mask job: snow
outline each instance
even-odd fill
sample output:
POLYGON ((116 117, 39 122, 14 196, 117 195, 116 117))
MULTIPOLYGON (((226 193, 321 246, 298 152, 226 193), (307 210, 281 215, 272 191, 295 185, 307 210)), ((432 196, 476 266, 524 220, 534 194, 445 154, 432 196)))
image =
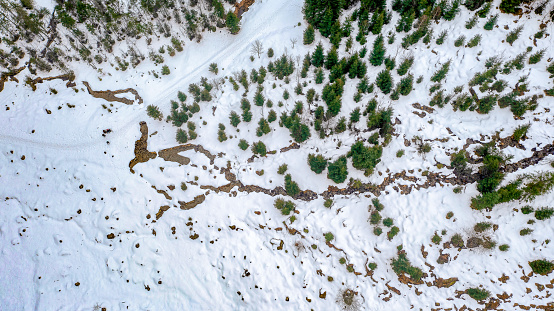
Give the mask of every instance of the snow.
MULTIPOLYGON (((136 140, 140 137, 139 122, 145 120, 149 127, 148 150, 156 151, 175 146, 175 126, 146 117, 146 105, 155 104, 168 116, 172 99, 202 77, 215 78, 208 70, 209 63, 217 63, 222 77, 237 71, 268 66, 267 54, 250 61, 250 46, 256 39, 275 50, 274 59, 284 53, 301 58, 321 40, 327 52, 331 45, 318 34, 312 46, 301 45, 305 23, 301 14, 302 1, 258 1, 243 15, 241 32, 234 37, 224 29, 205 35, 201 43, 186 42, 184 51, 174 57, 164 56, 172 74, 156 79, 149 73, 162 67, 146 62, 123 73, 107 66, 102 72, 79 64, 75 91, 56 80, 37 85, 35 93, 22 83, 7 82, 0 98, 3 108, 0 114, 0 310, 92 310, 97 306, 113 310, 240 310, 280 309, 293 310, 338 310, 335 300, 340 290, 354 288, 363 310, 395 310, 443 308, 481 307, 466 295, 454 299, 456 292, 481 284, 493 294, 514 294, 503 306, 508 310, 514 304, 547 304, 546 291, 538 292, 533 283, 549 284, 551 277, 533 275, 528 284, 519 278, 532 272, 527 261, 554 257, 552 247, 544 241, 553 237, 552 219, 528 225, 529 216, 517 211, 527 202, 500 203, 491 213, 470 210, 470 198, 478 194, 474 184, 466 186, 461 194, 453 194, 451 184, 415 190, 406 196, 394 190, 392 186, 412 184, 401 179, 386 187, 379 198, 385 207, 380 215, 393 218, 401 232, 391 241, 374 235, 368 209, 375 195, 368 193, 334 197, 332 208, 323 207, 324 197, 308 202, 296 200, 298 214, 293 222, 273 207, 274 197, 258 193, 230 193, 209 191, 204 202, 190 210, 180 210, 179 201, 191 201, 195 196, 208 193, 198 185, 222 186, 228 183, 218 169, 231 164, 231 170, 244 185, 257 185, 269 189, 284 185, 283 177, 275 172, 283 162, 300 188, 322 193, 335 183, 309 170, 306 161, 309 153, 319 153, 333 160, 346 153, 357 139, 370 137, 370 132, 335 134, 321 141, 315 131, 302 148, 247 161, 253 153, 237 148, 238 140, 263 141, 271 151, 291 145, 289 131, 271 122, 272 132, 259 139, 254 133, 259 119, 270 111, 253 105, 254 84, 248 92, 254 117, 250 123, 241 122, 236 130, 228 123, 230 111, 240 112, 241 89, 235 92, 229 82, 211 95, 215 98, 193 117, 199 137, 191 143, 200 144, 213 154, 224 153, 212 166, 205 156, 192 150, 181 152, 196 166, 166 162, 161 157, 136 165, 134 175, 128 169, 136 140), (508 252, 449 248, 442 251, 451 255, 449 264, 436 264, 441 247, 431 244, 432 235, 446 229, 445 242, 456 232, 468 239, 476 222, 491 221, 500 228, 487 234, 497 243, 511 245, 508 252), (401 244, 412 264, 430 275, 428 263, 436 267, 432 272, 440 278, 458 277, 459 281, 448 289, 424 285, 409 287, 399 282, 390 265, 401 244), (135 88, 145 103, 130 105, 96 99, 89 95, 81 81, 89 81, 95 90, 135 88), (217 126, 225 123, 227 136, 234 136, 221 144, 217 139, 217 126), (339 260, 343 256, 362 275, 349 274, 339 260), (378 266, 372 278, 365 276, 365 262, 376 262, 378 266), (337 250, 325 245, 324 233, 333 232, 337 250), (162 205, 171 206, 158 221, 153 221, 162 205), (388 285, 401 290, 387 302, 388 285), (535 229, 530 236, 520 236, 518 231, 528 226, 535 229), (301 234, 289 235, 284 223, 301 234), (497 280, 504 275, 511 277, 505 284, 497 280), (180 191, 181 182, 187 182, 188 190, 180 191), (451 220, 444 218, 449 210, 455 214, 451 220), (166 190, 171 200, 155 191, 166 190), (293 49, 290 38, 299 40, 293 49), (421 246, 430 254, 423 258, 421 246), (113 130, 103 138, 102 130, 113 130), (49 87, 59 92, 50 95, 49 87)), ((450 170, 437 168, 436 163, 449 163, 449 153, 461 148, 468 138, 490 137, 499 131, 502 138, 510 135, 517 126, 532 122, 524 149, 504 148, 514 161, 533 155, 531 150, 553 142, 552 98, 539 98, 537 110, 527 113, 524 120, 515 120, 509 110, 496 107, 490 114, 454 111, 447 105, 419 119, 411 103, 429 104, 430 76, 447 60, 453 61, 444 86, 448 94, 484 69, 484 60, 498 54, 509 60, 530 45, 541 21, 502 15, 495 30, 485 33, 482 18, 472 31, 463 26, 472 14, 464 8, 455 20, 432 26, 436 37, 444 28, 450 33, 442 46, 432 43, 430 50, 421 42, 405 50, 400 47, 401 35, 387 49, 387 55, 396 55, 397 66, 405 54, 417 57, 411 72, 425 79, 410 95, 393 102, 377 90, 360 101, 365 104, 375 93, 383 107, 391 106, 402 123, 394 126, 396 134, 370 178, 348 164, 349 177, 379 185, 388 175, 413 169, 420 185, 425 181, 423 170, 450 175, 450 170), (417 135, 431 142, 433 150, 424 157, 403 143, 417 135), (454 41, 462 31, 468 39, 481 32, 483 42, 476 48, 454 48, 454 41), (526 26, 513 47, 501 42, 510 30, 521 24, 526 26), (402 159, 395 156, 399 149, 407 150, 402 159), (449 137, 447 143, 434 140, 449 137)), ((533 52, 545 47, 548 51, 542 61, 504 78, 513 86, 521 76, 528 76, 531 95, 553 86, 545 69, 554 44, 551 36, 538 40, 533 52)), ((268 74, 263 92, 266 98, 272 98, 277 115, 292 108, 296 100, 305 100, 292 92, 296 82, 296 71, 288 85, 268 74), (281 99, 284 87, 292 94, 288 101, 281 99), (276 105, 280 99, 286 104, 281 108, 276 105)), ((360 105, 352 100, 358 79, 347 80, 340 118, 360 105)), ((551 170, 552 155, 538 165, 507 176, 505 183, 524 173, 551 170)), ((553 193, 539 197, 532 206, 552 206, 553 193)), ((383 67, 367 66, 370 83, 383 67)), ((320 93, 323 85, 315 85, 311 70, 308 84, 320 93)), ((366 45, 370 51, 375 36, 370 35, 366 45)), ((37 1, 37 5, 49 7, 50 1, 37 1)), ((395 27, 396 14, 387 29, 395 27)), ((353 51, 362 48, 355 41, 353 51)), ((363 117, 358 126, 365 128, 363 117)), ((343 189, 349 180, 337 186, 343 189)))

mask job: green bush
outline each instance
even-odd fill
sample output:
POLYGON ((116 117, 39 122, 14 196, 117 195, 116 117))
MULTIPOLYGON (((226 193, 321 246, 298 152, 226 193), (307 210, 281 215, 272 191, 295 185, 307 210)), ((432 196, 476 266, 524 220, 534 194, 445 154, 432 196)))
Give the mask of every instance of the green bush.
POLYGON ((325 233, 324 235, 326 242, 332 242, 330 241, 334 240, 334 235, 330 232, 325 233))
POLYGON ((263 136, 263 135, 267 134, 271 131, 268 121, 263 118, 261 118, 258 124, 259 126, 256 131, 256 135, 259 137, 263 136))
POLYGON ((535 218, 538 220, 543 220, 551 218, 554 213, 554 209, 550 208, 542 208, 540 209, 535 211, 535 218))
POLYGON ((393 224, 393 219, 391 218, 387 218, 383 220, 383 225, 385 225, 387 227, 391 227, 393 224))
POLYGON ((397 73, 401 76, 405 75, 414 63, 414 58, 415 57, 412 56, 404 58, 400 64, 397 69, 397 73))
POLYGON ((524 193, 523 192, 522 198, 527 201, 533 200, 538 196, 545 194, 551 191, 554 187, 554 173, 550 172, 541 172, 543 173, 530 174, 526 176, 526 182, 522 189, 524 193))
POLYGON ((438 45, 442 45, 443 44, 445 39, 446 39, 447 35, 448 34, 446 30, 445 30, 443 31, 442 31, 439 35, 436 40, 436 44, 438 45))
POLYGON ((382 35, 378 35, 373 45, 373 49, 369 55, 369 59, 370 63, 374 66, 379 66, 383 63, 384 59, 384 56, 386 52, 386 49, 384 45, 384 39, 382 35))
POLYGON ((472 298, 478 301, 483 300, 489 297, 490 296, 490 292, 488 290, 477 288, 470 288, 466 290, 467 294, 472 298))
POLYGON ((280 198, 279 198, 274 201, 274 207, 281 211, 282 215, 289 215, 291 211, 292 211, 295 209, 296 205, 291 201, 285 201, 284 199, 280 198))
POLYGON ((527 206, 522 207, 521 211, 522 211, 523 214, 529 214, 533 212, 535 210, 530 206, 529 205, 527 206))
POLYGON ((467 29, 471 29, 477 24, 478 20, 478 16, 474 15, 471 19, 466 22, 465 27, 467 29))
POLYGON ((341 157, 336 160, 336 161, 329 164, 327 177, 332 180, 336 183, 341 183, 345 181, 347 177, 348 174, 347 169, 347 160, 345 156, 341 156, 341 157))
POLYGON ((332 208, 331 207, 333 204, 333 200, 331 199, 326 199, 324 202, 324 207, 328 208, 332 208))
POLYGON ((423 273, 420 268, 414 267, 412 266, 410 262, 407 258, 405 253, 400 253, 397 258, 393 259, 391 264, 394 272, 398 275, 401 275, 402 273, 406 273, 414 280, 419 281, 423 275, 423 273))
POLYGON ((461 235, 460 234, 456 234, 451 237, 451 241, 450 241, 452 245, 459 248, 464 247, 464 241, 461 235))
POLYGON ((366 176, 370 174, 378 163, 380 162, 380 158, 382 154, 382 146, 365 147, 362 141, 358 141, 350 147, 352 148, 347 154, 348 157, 352 157, 352 163, 354 167, 360 170, 365 170, 366 176))
POLYGON ((435 233, 432 238, 431 240, 434 244, 439 245, 442 240, 442 239, 435 231, 435 233))
POLYGON ((399 228, 395 226, 393 226, 387 234, 387 237, 389 241, 393 239, 399 232, 399 228))
POLYGON ((379 221, 380 223, 382 217, 378 211, 375 211, 371 213, 370 218, 370 224, 375 225, 379 224, 379 221))
POLYGON ((521 230, 520 231, 520 236, 523 236, 531 234, 533 231, 533 230, 529 228, 525 228, 521 230))
POLYGON ((482 36, 479 34, 478 34, 473 37, 473 38, 469 40, 467 46, 470 48, 472 48, 476 46, 481 42, 482 36))
POLYGON ((292 197, 294 197, 300 193, 300 189, 297 183, 293 181, 290 174, 287 174, 285 177, 285 190, 288 195, 292 197))
POLYGON ((498 14, 495 15, 490 17, 485 24, 484 27, 485 30, 489 30, 489 31, 493 29, 493 28, 496 24, 499 16, 498 14))
POLYGON ((391 75, 389 70, 384 70, 380 72, 379 72, 376 78, 376 82, 375 83, 384 94, 388 94, 391 92, 393 85, 393 79, 391 75))
POLYGON ((248 149, 249 145, 247 141, 243 139, 240 140, 238 145, 241 150, 244 150, 248 149))
POLYGON ((383 231, 382 230, 380 227, 375 227, 373 230, 374 235, 379 236, 381 235, 383 231))
POLYGON ((540 62, 544 55, 546 51, 546 49, 543 49, 533 54, 529 57, 529 64, 535 64, 539 62, 540 62))
POLYGON ((147 108, 147 115, 152 118, 158 120, 162 121, 161 120, 163 117, 163 115, 157 106, 152 105, 148 105, 147 108))
POLYGON ((521 125, 516 128, 513 133, 511 137, 512 137, 512 139, 518 142, 523 138, 525 138, 528 130, 530 126, 530 124, 526 124, 528 125, 521 125))
POLYGON ((498 203, 499 199, 499 194, 496 192, 487 192, 489 193, 484 193, 475 197, 471 199, 471 205, 470 205, 472 209, 481 210, 485 209, 487 210, 491 210, 494 205, 498 203))
POLYGON ((504 252, 507 251, 508 251, 509 247, 509 245, 505 244, 503 244, 499 246, 499 250, 504 252))
POLYGON ((267 151, 266 147, 264 143, 260 141, 257 142, 252 144, 252 151, 254 154, 258 154, 262 156, 266 156, 267 152, 267 151))
POLYGON ((437 83, 443 80, 446 76, 447 75, 450 68, 451 61, 449 61, 444 64, 441 67, 437 72, 435 72, 431 79, 432 82, 437 82, 437 83))
POLYGON ((460 35, 455 41, 454 43, 455 47, 460 47, 464 45, 466 37, 464 36, 466 35, 460 35))
POLYGON ((523 26, 518 26, 508 34, 506 38, 506 42, 507 42, 511 45, 518 39, 523 29, 523 26))
POLYGON ((396 152, 396 157, 399 158, 400 158, 404 155, 405 151, 404 149, 401 149, 396 152))
POLYGON ((480 233, 484 232, 492 227, 492 223, 488 222, 478 222, 474 227, 474 231, 480 233))
POLYGON ((287 171, 288 167, 288 165, 286 164, 281 164, 283 165, 279 166, 277 173, 281 175, 282 175, 287 171))
POLYGON ((170 74, 170 70, 168 66, 166 65, 165 64, 162 68, 162 75, 168 75, 170 74))
POLYGON ((326 159, 321 155, 317 155, 309 154, 308 157, 308 163, 310 167, 311 170, 317 174, 319 174, 323 172, 327 166, 327 159, 326 159))
POLYGON ((176 135, 176 139, 178 143, 183 144, 187 142, 188 141, 188 137, 186 131, 183 130, 179 128, 177 131, 176 135))
POLYGON ((502 12, 512 14, 518 14, 521 10, 522 9, 518 6, 524 1, 522 0, 502 0, 499 7, 502 12))
POLYGON ((553 271, 554 269, 554 264, 546 260, 534 260, 536 261, 529 262, 530 267, 532 268, 533 272, 542 275, 547 275, 553 271))
POLYGON ((368 263, 368 268, 371 270, 375 270, 377 268, 377 264, 374 262, 370 263, 368 263))

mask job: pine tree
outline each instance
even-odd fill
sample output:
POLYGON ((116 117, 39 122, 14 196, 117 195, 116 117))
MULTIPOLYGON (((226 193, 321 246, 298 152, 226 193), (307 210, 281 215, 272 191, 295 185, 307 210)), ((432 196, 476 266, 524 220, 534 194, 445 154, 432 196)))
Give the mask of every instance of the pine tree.
POLYGON ((325 60, 325 68, 329 70, 336 64, 338 63, 338 53, 336 47, 333 46, 329 52, 328 53, 325 60))
POLYGON ((263 106, 265 99, 262 93, 260 92, 256 92, 254 99, 255 105, 260 107, 263 106))
POLYGON ((240 20, 238 18, 234 13, 234 12, 231 11, 227 14, 226 25, 232 34, 236 34, 240 31, 240 27, 239 24, 240 20))
POLYGON ((315 38, 315 34, 314 29, 312 25, 309 25, 305 31, 304 30, 303 43, 305 45, 307 45, 312 44, 315 38))
POLYGON ((382 70, 377 76, 375 84, 379 87, 384 94, 388 94, 391 90, 393 85, 393 81, 389 71, 387 70, 382 70))
POLYGON ((311 59, 312 65, 314 65, 316 67, 320 67, 323 65, 324 61, 324 52, 323 47, 321 43, 319 43, 316 48, 316 49, 313 54, 311 59))
POLYGON ((386 50, 386 49, 384 45, 384 39, 382 35, 379 35, 376 39, 373 45, 373 49, 369 57, 370 57, 370 63, 374 66, 379 66, 383 63, 386 50))
MULTIPOLYGON (((385 18, 385 13, 383 10, 378 16, 374 24, 372 25, 371 30, 374 35, 376 35, 380 34, 381 31, 384 24, 385 18)), ((377 14, 376 12, 375 14, 377 14)))

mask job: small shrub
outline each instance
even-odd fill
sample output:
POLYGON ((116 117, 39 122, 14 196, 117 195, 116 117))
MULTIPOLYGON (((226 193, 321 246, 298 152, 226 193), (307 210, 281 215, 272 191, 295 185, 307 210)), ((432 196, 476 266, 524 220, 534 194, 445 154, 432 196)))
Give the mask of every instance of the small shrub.
POLYGON ((157 106, 152 105, 148 105, 147 108, 147 115, 152 118, 161 121, 163 117, 163 115, 157 106))
POLYGON ((393 80, 389 70, 382 70, 377 76, 376 81, 375 83, 384 94, 388 94, 391 92, 393 85, 393 80))
POLYGON ((521 230, 520 231, 520 236, 523 236, 528 235, 533 232, 533 230, 529 228, 525 228, 521 230))
POLYGON ((478 20, 478 16, 474 15, 471 19, 466 22, 465 27, 467 29, 471 29, 477 24, 478 20))
POLYGON ((326 199, 324 202, 324 207, 328 208, 332 208, 331 207, 333 204, 333 200, 331 199, 326 199))
POLYGON ((292 178, 290 174, 287 174, 285 177, 285 190, 288 195, 292 197, 294 197, 300 193, 300 189, 297 183, 293 181, 292 182, 292 178))
POLYGON ((455 214, 451 211, 449 211, 448 213, 447 211, 446 218, 447 219, 451 219, 454 215, 455 214))
POLYGON ((466 37, 464 36, 466 35, 462 35, 460 36, 455 40, 454 45, 455 47, 459 47, 463 45, 464 45, 466 37))
POLYGON ((535 211, 535 218, 538 220, 543 220, 551 218, 554 213, 554 209, 550 208, 542 208, 540 209, 535 211))
POLYGON ((326 242, 332 242, 330 241, 334 240, 334 235, 330 232, 325 233, 324 235, 326 242))
POLYGON ((282 175, 287 171, 288 167, 288 165, 286 164, 281 164, 283 165, 279 166, 277 173, 281 175, 282 175))
POLYGON ((445 78, 448 73, 450 66, 451 62, 449 61, 444 64, 441 67, 437 72, 435 72, 431 79, 432 82, 440 82, 445 78))
POLYGON ((170 70, 168 66, 166 65, 165 64, 162 68, 162 75, 168 75, 170 74, 170 70))
POLYGON ((176 140, 181 144, 183 144, 187 142, 188 141, 188 137, 186 131, 182 130, 183 129, 178 129, 176 135, 176 140))
POLYGON ((518 39, 520 35, 522 30, 523 30, 523 26, 519 26, 516 28, 507 35, 506 42, 507 42, 511 45, 518 39))
POLYGON ((382 234, 382 229, 379 227, 375 227, 373 230, 374 235, 379 236, 382 234))
POLYGON ((379 198, 374 198, 373 200, 372 198, 372 203, 374 207, 377 211, 382 211, 384 209, 384 205, 377 199, 379 198))
POLYGON ((370 224, 375 225, 380 223, 382 217, 378 211, 375 211, 371 213, 370 218, 370 224))
POLYGON ((368 263, 368 268, 371 270, 375 270, 377 268, 377 264, 374 262, 370 263, 368 263))
POLYGON ((464 247, 464 241, 461 235, 460 234, 456 234, 451 237, 451 244, 454 246, 459 248, 464 247))
POLYGON ((492 227, 492 223, 488 222, 479 222, 481 223, 477 223, 474 227, 474 231, 480 233, 484 232, 492 227))
POLYGON ((401 158, 404 154, 405 150, 403 149, 401 149, 396 152, 396 156, 397 158, 401 158))
POLYGON ((274 56, 274 50, 271 48, 269 48, 267 52, 268 57, 270 58, 274 56))
POLYGON ((247 150, 249 146, 248 142, 246 140, 242 139, 240 140, 238 145, 241 150, 247 150))
POLYGON ((327 177, 332 180, 336 183, 338 184, 344 182, 346 179, 348 174, 347 169, 347 160, 345 156, 341 156, 341 157, 336 160, 336 161, 329 164, 327 177))
POLYGON ((421 269, 412 266, 405 253, 401 252, 397 258, 393 259, 391 264, 394 272, 398 275, 400 275, 403 273, 407 273, 414 280, 419 281, 423 275, 421 269))
POLYGON ((445 39, 446 39, 447 35, 448 34, 446 30, 445 30, 441 32, 436 40, 436 44, 438 45, 442 45, 443 44, 445 39))
POLYGON ((490 17, 487 21, 484 26, 484 29, 489 31, 493 29, 493 28, 496 24, 499 16, 498 14, 495 15, 490 17))
POLYGON ((291 201, 285 201, 285 200, 281 198, 277 198, 274 202, 274 207, 281 211, 282 215, 289 215, 291 211, 293 211, 295 208, 295 204, 291 201))
POLYGON ((478 45, 481 41, 482 36, 479 34, 478 34, 473 37, 473 38, 469 40, 467 46, 470 48, 472 48, 478 45))
POLYGON ((385 225, 387 227, 391 227, 393 224, 393 219, 391 218, 387 218, 383 220, 383 225, 385 225))
POLYGON ((260 141, 257 142, 252 144, 252 150, 254 154, 258 154, 262 156, 266 156, 267 152, 267 151, 266 147, 264 143, 260 141))
POLYGON ((546 49, 543 49, 533 54, 529 57, 529 64, 535 64, 539 62, 540 62, 544 55, 546 51, 546 49))
POLYGON ((321 155, 317 155, 309 154, 308 157, 308 163, 310 167, 311 170, 317 174, 319 174, 323 172, 327 166, 327 159, 326 159, 321 155))
POLYGON ((435 233, 431 240, 434 244, 439 245, 442 240, 442 239, 435 231, 435 233))
POLYGON ((466 290, 467 294, 472 298, 478 301, 484 300, 490 296, 490 292, 488 290, 477 288, 470 288, 466 290))
POLYGON ((554 268, 554 264, 548 261, 544 260, 534 260, 536 261, 529 262, 530 267, 532 268, 533 272, 541 275, 547 275, 552 272, 554 268))
POLYGON ((521 210, 523 214, 529 214, 533 212, 535 210, 530 206, 524 206, 521 210))
POLYGON ((211 63, 209 66, 209 71, 215 74, 216 76, 218 73, 218 67, 217 63, 211 63))
POLYGON ((504 252, 507 251, 508 251, 509 247, 509 245, 505 244, 503 244, 499 246, 499 250, 504 252))
POLYGON ((346 259, 343 257, 342 256, 339 260, 340 265, 341 264, 345 264, 346 263, 346 259))
POLYGON ((180 187, 182 191, 186 191, 187 190, 187 186, 185 182, 181 182, 181 186, 180 187))
POLYGON ((387 232, 387 237, 389 241, 393 239, 399 232, 399 228, 395 226, 394 225, 388 233, 387 232))

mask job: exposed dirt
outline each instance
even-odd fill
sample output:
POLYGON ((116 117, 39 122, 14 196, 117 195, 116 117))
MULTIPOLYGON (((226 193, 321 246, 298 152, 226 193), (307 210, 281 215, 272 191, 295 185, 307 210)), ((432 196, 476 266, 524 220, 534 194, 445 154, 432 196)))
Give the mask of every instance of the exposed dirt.
POLYGON ((240 20, 241 18, 243 13, 247 11, 248 11, 249 7, 256 1, 254 0, 243 0, 239 3, 236 3, 235 5, 235 9, 234 13, 240 20))
POLYGON ((201 145, 189 144, 181 145, 175 147, 164 149, 158 152, 160 157, 166 161, 175 162, 184 165, 188 165, 190 162, 190 158, 179 155, 179 153, 184 151, 191 150, 198 152, 203 154, 210 159, 210 164, 214 165, 214 161, 217 156, 213 155, 201 145))
POLYGON ((22 66, 22 67, 16 69, 8 72, 2 72, 0 75, 0 92, 4 89, 4 85, 7 80, 9 79, 13 81, 18 82, 18 80, 15 76, 18 74, 26 68, 26 66, 22 66))
POLYGON ((196 196, 192 201, 187 202, 179 201, 177 202, 180 204, 180 208, 184 210, 188 210, 191 209, 204 202, 205 198, 205 196, 204 194, 196 196))
POLYGON ((141 136, 135 143, 135 147, 134 152, 136 157, 130 161, 129 166, 131 173, 135 173, 133 169, 134 166, 139 163, 147 162, 148 160, 156 158, 157 155, 156 152, 152 152, 148 151, 147 147, 148 131, 148 125, 143 120, 140 124, 140 128, 141 136))
POLYGON ((42 78, 40 77, 33 79, 28 78, 25 82, 25 83, 31 87, 33 91, 36 91, 36 84, 42 83, 45 81, 49 81, 59 79, 63 81, 68 81, 66 85, 68 87, 70 87, 76 85, 72 82, 75 80, 75 76, 73 72, 68 73, 56 76, 42 78))
POLYGON ((110 102, 114 101, 123 103, 128 105, 132 105, 135 101, 122 97, 118 97, 114 95, 118 94, 127 93, 131 93, 135 96, 135 100, 138 100, 138 104, 142 104, 143 100, 135 89, 131 88, 120 90, 113 91, 109 90, 105 91, 96 91, 92 90, 92 89, 87 81, 83 81, 83 83, 87 88, 88 92, 94 97, 103 99, 110 102))

